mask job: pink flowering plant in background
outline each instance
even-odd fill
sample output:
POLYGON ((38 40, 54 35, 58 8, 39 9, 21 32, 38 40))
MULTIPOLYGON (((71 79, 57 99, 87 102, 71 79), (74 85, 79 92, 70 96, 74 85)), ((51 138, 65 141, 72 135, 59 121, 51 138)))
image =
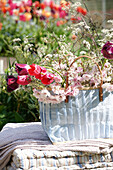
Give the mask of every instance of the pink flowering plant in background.
MULTIPOLYGON (((59 103, 65 100, 67 96, 76 96, 79 92, 79 90, 84 89, 98 88, 102 80, 103 84, 102 87, 109 91, 113 91, 113 30, 112 28, 113 24, 112 20, 107 21, 111 24, 111 28, 98 27, 87 10, 86 5, 79 2, 70 2, 62 1, 62 15, 66 14, 67 24, 66 22, 65 32, 72 31, 68 38, 64 35, 57 36, 54 32, 49 37, 45 37, 44 40, 49 45, 51 36, 51 42, 56 41, 59 45, 50 53, 46 54, 41 58, 42 54, 42 49, 38 49, 38 57, 41 59, 37 61, 39 62, 32 62, 31 64, 25 63, 15 63, 15 69, 18 74, 17 76, 13 75, 9 75, 7 78, 7 90, 10 92, 19 89, 19 85, 25 88, 28 87, 32 87, 33 95, 40 101, 47 103, 59 103)), ((43 45, 43 50, 48 48, 48 46, 43 45)))

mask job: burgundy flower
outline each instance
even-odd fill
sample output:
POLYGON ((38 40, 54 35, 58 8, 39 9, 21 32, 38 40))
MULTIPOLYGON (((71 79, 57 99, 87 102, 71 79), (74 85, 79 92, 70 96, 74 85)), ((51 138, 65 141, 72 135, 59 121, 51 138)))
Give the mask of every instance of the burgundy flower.
POLYGON ((15 64, 16 68, 15 69, 19 76, 20 75, 28 75, 28 70, 29 66, 26 64, 19 64, 17 63, 15 64))
POLYGON ((7 91, 9 92, 13 91, 19 87, 19 86, 17 82, 17 77, 16 79, 13 75, 9 75, 11 76, 8 76, 6 80, 7 82, 7 91))
POLYGON ((21 85, 27 85, 31 82, 31 78, 27 75, 21 75, 23 76, 18 76, 17 83, 21 85))
POLYGON ((111 43, 108 41, 103 47, 101 53, 102 51, 103 56, 108 59, 113 59, 113 43, 111 43))

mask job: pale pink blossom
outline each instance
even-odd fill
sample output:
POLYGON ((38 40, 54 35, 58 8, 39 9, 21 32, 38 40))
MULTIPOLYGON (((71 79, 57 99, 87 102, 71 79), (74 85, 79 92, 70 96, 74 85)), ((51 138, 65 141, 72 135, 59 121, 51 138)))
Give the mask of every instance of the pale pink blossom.
POLYGON ((59 76, 55 76, 54 79, 56 83, 61 83, 62 82, 62 78, 59 76))
POLYGON ((87 74, 83 74, 82 79, 83 77, 83 81, 89 81, 90 80, 92 76, 91 75, 86 73, 87 74))

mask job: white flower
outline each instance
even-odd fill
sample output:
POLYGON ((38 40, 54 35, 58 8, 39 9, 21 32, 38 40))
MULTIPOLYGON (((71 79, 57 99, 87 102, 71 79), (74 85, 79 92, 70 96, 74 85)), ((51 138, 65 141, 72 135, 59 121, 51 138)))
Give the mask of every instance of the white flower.
POLYGON ((22 40, 20 38, 16 38, 12 40, 14 41, 12 42, 17 42, 22 40))
POLYGON ((81 51, 80 54, 81 55, 85 55, 87 53, 85 51, 81 51))
POLYGON ((104 88, 106 88, 107 91, 113 91, 113 85, 110 84, 110 83, 106 83, 101 86, 104 88))
POLYGON ((89 50, 90 48, 90 43, 88 41, 84 40, 83 39, 83 43, 89 50))
POLYGON ((89 30, 91 28, 87 25, 86 24, 85 29, 89 30))
POLYGON ((43 89, 42 91, 41 89, 40 96, 42 98, 50 97, 50 93, 47 89, 43 89))

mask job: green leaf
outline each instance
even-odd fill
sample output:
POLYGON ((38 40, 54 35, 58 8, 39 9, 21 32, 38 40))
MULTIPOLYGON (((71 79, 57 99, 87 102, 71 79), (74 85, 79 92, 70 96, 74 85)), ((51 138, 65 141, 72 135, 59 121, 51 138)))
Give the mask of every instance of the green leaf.
POLYGON ((13 113, 15 114, 15 118, 16 122, 24 122, 24 120, 22 116, 17 112, 13 113))

